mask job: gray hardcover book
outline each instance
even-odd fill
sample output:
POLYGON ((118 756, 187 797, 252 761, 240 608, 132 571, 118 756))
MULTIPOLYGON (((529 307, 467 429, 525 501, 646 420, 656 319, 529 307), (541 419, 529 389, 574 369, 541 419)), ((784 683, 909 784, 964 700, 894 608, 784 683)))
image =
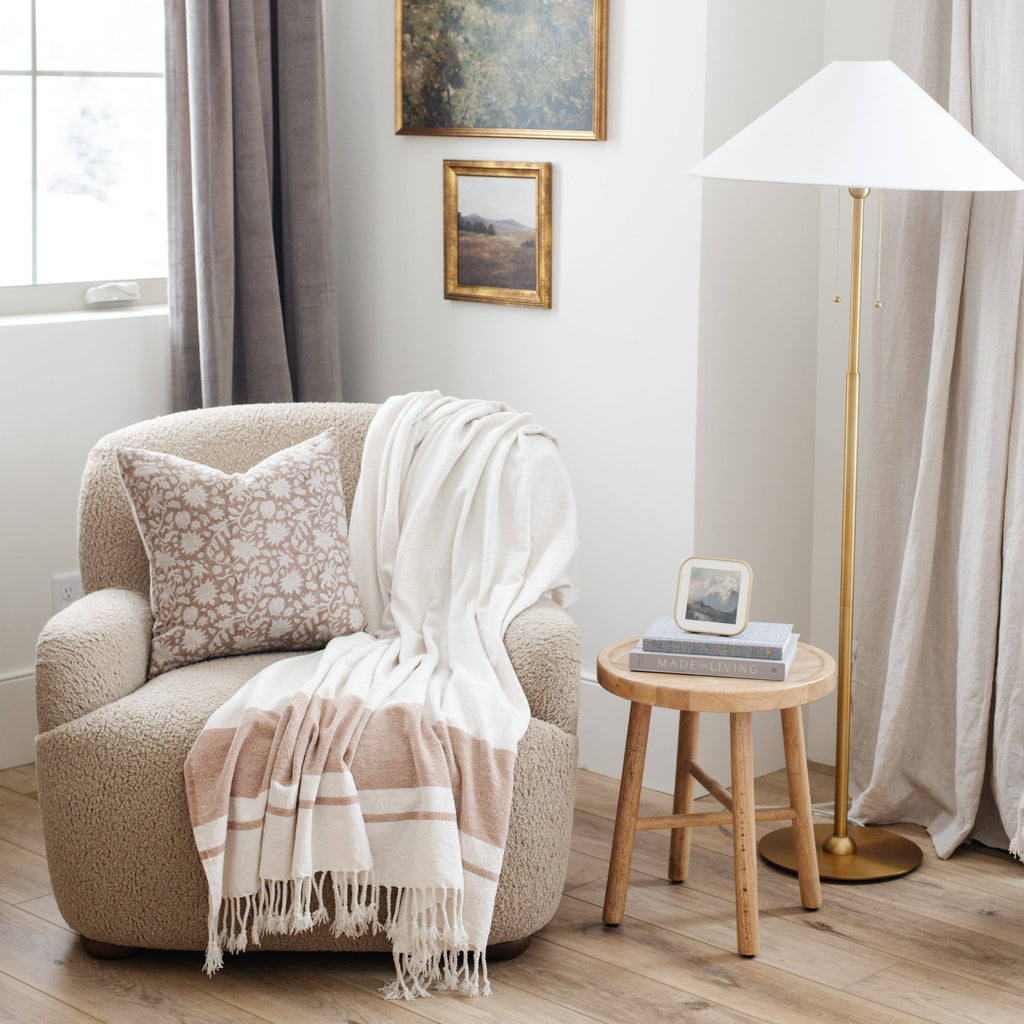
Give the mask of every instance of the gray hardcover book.
POLYGON ((764 659, 736 658, 696 655, 682 655, 645 651, 641 643, 637 643, 632 649, 630 655, 630 669, 634 671, 645 671, 680 674, 766 679, 779 681, 784 680, 796 656, 798 634, 792 634, 781 659, 764 659))
POLYGON ((642 637, 642 647, 645 652, 778 660, 782 660, 786 646, 792 635, 792 624, 757 622, 749 622, 744 630, 732 636, 723 636, 691 632, 681 629, 670 616, 657 619, 642 637))

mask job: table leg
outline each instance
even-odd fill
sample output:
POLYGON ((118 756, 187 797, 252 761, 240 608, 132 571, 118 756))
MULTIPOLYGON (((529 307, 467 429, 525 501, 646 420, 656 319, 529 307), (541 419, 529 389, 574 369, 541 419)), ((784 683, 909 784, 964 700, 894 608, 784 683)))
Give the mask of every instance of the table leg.
POLYGON ((641 791, 651 712, 651 705, 631 702, 618 803, 604 904, 603 921, 609 925, 619 925, 623 918, 641 791))
POLYGON ((733 835, 738 952, 745 956, 754 956, 758 950, 758 909, 755 808, 753 778, 753 751, 751 713, 730 713, 731 760, 732 766, 733 835))
MULTIPOLYGON (((700 713, 680 710, 673 806, 672 814, 689 814, 693 810, 695 786, 695 780, 685 767, 686 760, 697 758, 700 713)), ((676 828, 671 830, 668 878, 674 882, 683 882, 687 878, 691 844, 692 830, 688 828, 676 828)))
POLYGON ((802 905, 807 909, 818 909, 822 904, 822 899, 811 803, 801 711, 800 707, 781 709, 783 736, 790 804, 795 814, 793 825, 793 841, 796 857, 799 886, 802 905))

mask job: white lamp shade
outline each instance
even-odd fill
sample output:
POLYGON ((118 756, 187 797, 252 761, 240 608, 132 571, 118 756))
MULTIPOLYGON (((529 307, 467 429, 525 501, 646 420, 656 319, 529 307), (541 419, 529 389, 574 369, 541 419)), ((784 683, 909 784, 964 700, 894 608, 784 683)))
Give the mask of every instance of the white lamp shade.
POLYGON ((889 189, 963 191, 999 191, 1024 189, 1024 182, 891 61, 833 62, 700 162, 690 173, 704 177, 889 189))

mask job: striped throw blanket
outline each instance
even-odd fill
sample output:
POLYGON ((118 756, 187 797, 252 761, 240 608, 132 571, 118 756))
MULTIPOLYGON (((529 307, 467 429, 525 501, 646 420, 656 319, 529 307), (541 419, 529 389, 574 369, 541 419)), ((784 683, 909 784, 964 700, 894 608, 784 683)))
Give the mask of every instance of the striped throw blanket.
POLYGON ((185 779, 195 839, 208 882, 210 912, 206 971, 220 968, 224 951, 239 952, 265 934, 302 931, 324 922, 340 937, 384 928, 392 946, 397 973, 384 994, 408 999, 440 986, 479 995, 489 993, 484 956, 507 833, 516 747, 529 722, 529 708, 502 641, 510 620, 546 593, 565 605, 574 597, 575 505, 565 469, 552 438, 528 418, 498 404, 447 398, 431 392, 395 397, 383 405, 369 428, 350 526, 353 568, 370 623, 365 632, 332 640, 324 650, 277 662, 252 679, 212 716, 186 759, 185 779))

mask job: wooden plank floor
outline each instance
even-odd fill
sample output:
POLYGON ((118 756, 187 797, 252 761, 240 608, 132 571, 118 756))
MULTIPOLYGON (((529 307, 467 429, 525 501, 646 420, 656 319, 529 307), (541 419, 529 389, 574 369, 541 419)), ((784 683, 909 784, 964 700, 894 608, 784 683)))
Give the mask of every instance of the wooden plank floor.
MULTIPOLYGON (((572 859, 560 911, 520 959, 491 965, 493 999, 470 999, 448 993, 410 1003, 387 1002, 376 991, 390 976, 390 957, 252 953, 233 959, 213 980, 204 977, 201 954, 148 953, 127 961, 103 962, 89 958, 63 923, 50 893, 32 765, 0 772, 0 1022, 162 1024, 169 1022, 403 1024, 431 1021, 459 1024, 658 1024, 662 1022, 816 1024, 1021 1022, 1024 1011, 1024 866, 1006 855, 974 847, 940 862, 920 828, 895 829, 918 840, 925 850, 923 867, 905 879, 868 885, 824 885, 824 908, 812 914, 800 909, 795 879, 763 864, 759 867, 761 953, 749 960, 735 953, 731 838, 723 828, 696 829, 689 881, 679 887, 666 883, 667 833, 638 834, 624 924, 613 930, 601 925, 601 908, 618 783, 594 774, 580 773, 572 859)), ((758 779, 758 802, 775 803, 784 791, 784 774, 758 779)), ((813 798, 828 801, 832 784, 828 771, 812 766, 813 798)), ((668 797, 647 791, 641 813, 668 813, 668 797)))

